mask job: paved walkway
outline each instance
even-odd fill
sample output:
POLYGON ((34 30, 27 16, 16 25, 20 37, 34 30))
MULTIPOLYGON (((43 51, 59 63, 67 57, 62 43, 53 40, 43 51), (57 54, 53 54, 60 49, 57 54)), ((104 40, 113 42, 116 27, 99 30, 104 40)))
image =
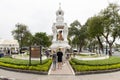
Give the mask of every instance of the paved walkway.
MULTIPOLYGON (((64 61, 66 62, 62 65, 62 69, 56 69, 54 72, 52 69, 52 64, 50 69, 50 71, 49 69, 48 75, 75 75, 74 71, 73 70, 68 61, 64 61)), ((57 67, 57 66, 56 65, 56 67, 57 67)))
POLYGON ((97 74, 85 75, 81 75, 77 76, 73 75, 70 69, 69 66, 69 65, 66 61, 66 64, 64 65, 62 70, 58 70, 55 72, 49 71, 49 75, 40 75, 36 74, 24 73, 11 71, 0 69, 0 77, 5 77, 10 79, 11 80, 120 80, 120 71, 116 72, 108 73, 97 74), (63 76, 61 73, 63 73, 64 72, 63 76), (71 73, 71 74, 68 74, 69 73, 67 72, 71 73), (60 73, 59 74, 59 75, 56 74, 60 73), (69 75, 64 75, 67 74, 69 75), (70 70, 70 72, 68 71, 70 70))
POLYGON ((73 76, 75 75, 42 75, 32 74, 24 73, 9 71, 1 69, 0 69, 0 76, 7 77, 7 78, 11 78, 11 80, 120 80, 120 71, 116 72, 108 73, 99 74, 85 75, 73 76))

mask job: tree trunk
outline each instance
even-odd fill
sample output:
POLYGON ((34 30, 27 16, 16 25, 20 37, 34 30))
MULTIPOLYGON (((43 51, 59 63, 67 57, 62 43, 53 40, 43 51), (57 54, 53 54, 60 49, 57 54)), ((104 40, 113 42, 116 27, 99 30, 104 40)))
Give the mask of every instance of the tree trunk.
POLYGON ((103 45, 98 35, 97 37, 99 44, 100 48, 102 51, 103 52, 104 52, 103 47, 103 45))
POLYGON ((108 50, 109 56, 112 56, 112 46, 110 42, 109 44, 109 52, 108 50))
POLYGON ((82 47, 80 43, 79 48, 79 52, 82 52, 82 47))

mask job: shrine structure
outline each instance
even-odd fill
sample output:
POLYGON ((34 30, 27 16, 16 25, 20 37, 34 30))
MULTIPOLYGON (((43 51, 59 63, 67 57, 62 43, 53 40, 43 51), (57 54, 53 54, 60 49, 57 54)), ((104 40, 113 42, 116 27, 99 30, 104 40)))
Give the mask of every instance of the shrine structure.
POLYGON ((62 48, 66 49, 70 49, 71 47, 68 43, 67 37, 68 33, 68 27, 66 23, 64 23, 64 12, 61 8, 61 6, 59 6, 59 8, 56 13, 56 21, 57 22, 53 23, 52 29, 53 35, 52 45, 49 47, 52 49, 62 48))

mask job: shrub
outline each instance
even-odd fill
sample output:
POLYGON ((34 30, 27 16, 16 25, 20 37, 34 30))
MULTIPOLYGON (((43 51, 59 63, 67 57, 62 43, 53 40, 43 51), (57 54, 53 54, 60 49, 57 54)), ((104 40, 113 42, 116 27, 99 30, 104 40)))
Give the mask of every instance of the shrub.
POLYGON ((70 60, 70 63, 75 71, 78 72, 88 71, 92 71, 105 70, 113 69, 120 68, 120 58, 118 57, 110 57, 109 59, 101 60, 88 61, 84 61, 75 59, 75 58, 70 60))
MULTIPOLYGON (((29 60, 24 60, 11 58, 6 57, 8 58, 4 57, 2 58, 0 58, 0 62, 11 64, 16 65, 22 65, 26 66, 29 65, 29 60)), ((32 60, 31 63, 31 65, 35 65, 33 66, 40 64, 40 61, 38 60, 32 60)), ((42 65, 48 62, 48 59, 44 60, 42 60, 42 65)))
POLYGON ((23 60, 8 58, 0 58, 0 66, 12 68, 16 69, 29 70, 42 71, 48 71, 52 62, 52 60, 50 59, 43 60, 42 64, 40 66, 40 62, 38 61, 32 61, 32 65, 30 66, 28 66, 28 60, 23 60), (12 62, 11 63, 11 61, 12 61, 12 62))
POLYGON ((101 66, 108 65, 119 64, 120 62, 120 58, 118 57, 110 57, 109 59, 99 60, 93 60, 91 61, 87 60, 89 61, 80 60, 73 58, 72 61, 73 62, 77 65, 83 65, 96 66, 101 66))

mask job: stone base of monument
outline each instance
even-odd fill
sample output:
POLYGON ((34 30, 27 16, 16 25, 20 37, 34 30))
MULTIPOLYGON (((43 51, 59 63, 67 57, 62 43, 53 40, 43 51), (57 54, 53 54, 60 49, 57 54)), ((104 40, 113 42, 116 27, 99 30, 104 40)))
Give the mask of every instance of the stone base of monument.
POLYGON ((50 47, 52 49, 63 48, 70 49, 70 46, 67 41, 54 41, 50 47))

